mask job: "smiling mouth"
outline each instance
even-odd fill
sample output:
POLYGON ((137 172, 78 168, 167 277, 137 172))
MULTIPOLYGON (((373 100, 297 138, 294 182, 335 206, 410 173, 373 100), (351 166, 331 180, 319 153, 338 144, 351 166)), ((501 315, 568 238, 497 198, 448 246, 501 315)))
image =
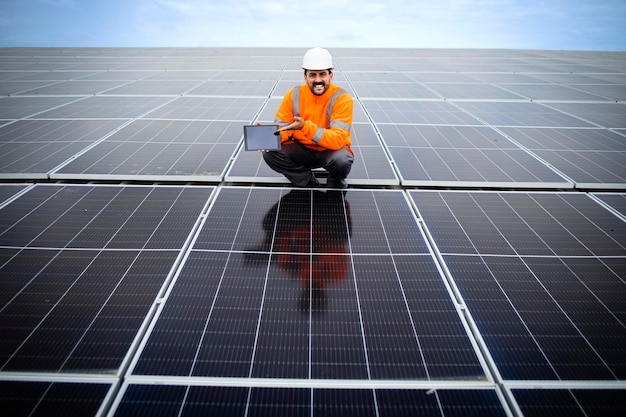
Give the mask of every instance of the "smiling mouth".
POLYGON ((322 95, 326 90, 326 86, 324 82, 316 82, 311 85, 311 91, 316 95, 322 95))

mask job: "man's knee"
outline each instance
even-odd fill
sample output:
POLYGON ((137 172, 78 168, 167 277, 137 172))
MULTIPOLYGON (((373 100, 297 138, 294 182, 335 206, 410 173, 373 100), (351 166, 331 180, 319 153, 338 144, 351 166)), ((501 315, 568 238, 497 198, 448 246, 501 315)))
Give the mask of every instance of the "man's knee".
POLYGON ((268 152, 262 152, 263 158, 267 165, 272 168, 279 167, 283 167, 287 161, 288 158, 282 153, 277 151, 270 151, 268 152))
POLYGON ((340 171, 349 170, 354 160, 354 156, 348 151, 343 149, 333 153, 331 157, 328 162, 327 167, 328 170, 340 171))

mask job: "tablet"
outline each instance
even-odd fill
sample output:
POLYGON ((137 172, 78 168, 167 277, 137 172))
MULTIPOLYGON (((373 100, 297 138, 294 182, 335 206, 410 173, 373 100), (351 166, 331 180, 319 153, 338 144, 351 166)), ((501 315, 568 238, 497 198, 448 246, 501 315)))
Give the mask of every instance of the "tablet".
POLYGON ((281 138, 280 134, 276 134, 279 126, 274 124, 272 125, 244 125, 244 135, 245 149, 246 151, 261 150, 276 150, 280 149, 281 143, 281 138))

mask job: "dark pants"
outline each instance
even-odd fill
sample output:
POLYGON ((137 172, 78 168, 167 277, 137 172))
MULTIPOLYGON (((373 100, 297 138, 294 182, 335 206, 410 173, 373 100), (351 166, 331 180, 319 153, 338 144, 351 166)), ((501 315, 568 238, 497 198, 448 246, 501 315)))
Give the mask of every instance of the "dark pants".
POLYGON ((271 151, 263 153, 264 160, 271 169, 284 175, 295 187, 305 187, 315 181, 311 169, 322 167, 328 171, 327 186, 331 188, 344 188, 348 185, 345 180, 350 171, 354 159, 352 154, 346 149, 317 151, 306 147, 298 142, 293 142, 282 145, 281 151, 271 151))

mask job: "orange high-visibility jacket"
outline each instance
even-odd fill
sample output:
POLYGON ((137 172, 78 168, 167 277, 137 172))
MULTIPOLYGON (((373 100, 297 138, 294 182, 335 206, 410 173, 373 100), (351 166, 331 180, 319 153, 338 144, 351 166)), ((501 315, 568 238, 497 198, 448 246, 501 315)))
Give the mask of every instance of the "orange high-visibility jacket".
POLYGON ((352 125, 353 105, 352 97, 338 86, 331 84, 326 92, 320 96, 314 95, 305 83, 289 90, 285 95, 281 104, 276 114, 275 123, 284 126, 293 122, 296 115, 304 118, 305 126, 300 130, 283 131, 281 135, 281 141, 285 143, 295 139, 310 148, 321 151, 327 149, 336 150, 346 147, 352 154, 350 134, 352 125))

